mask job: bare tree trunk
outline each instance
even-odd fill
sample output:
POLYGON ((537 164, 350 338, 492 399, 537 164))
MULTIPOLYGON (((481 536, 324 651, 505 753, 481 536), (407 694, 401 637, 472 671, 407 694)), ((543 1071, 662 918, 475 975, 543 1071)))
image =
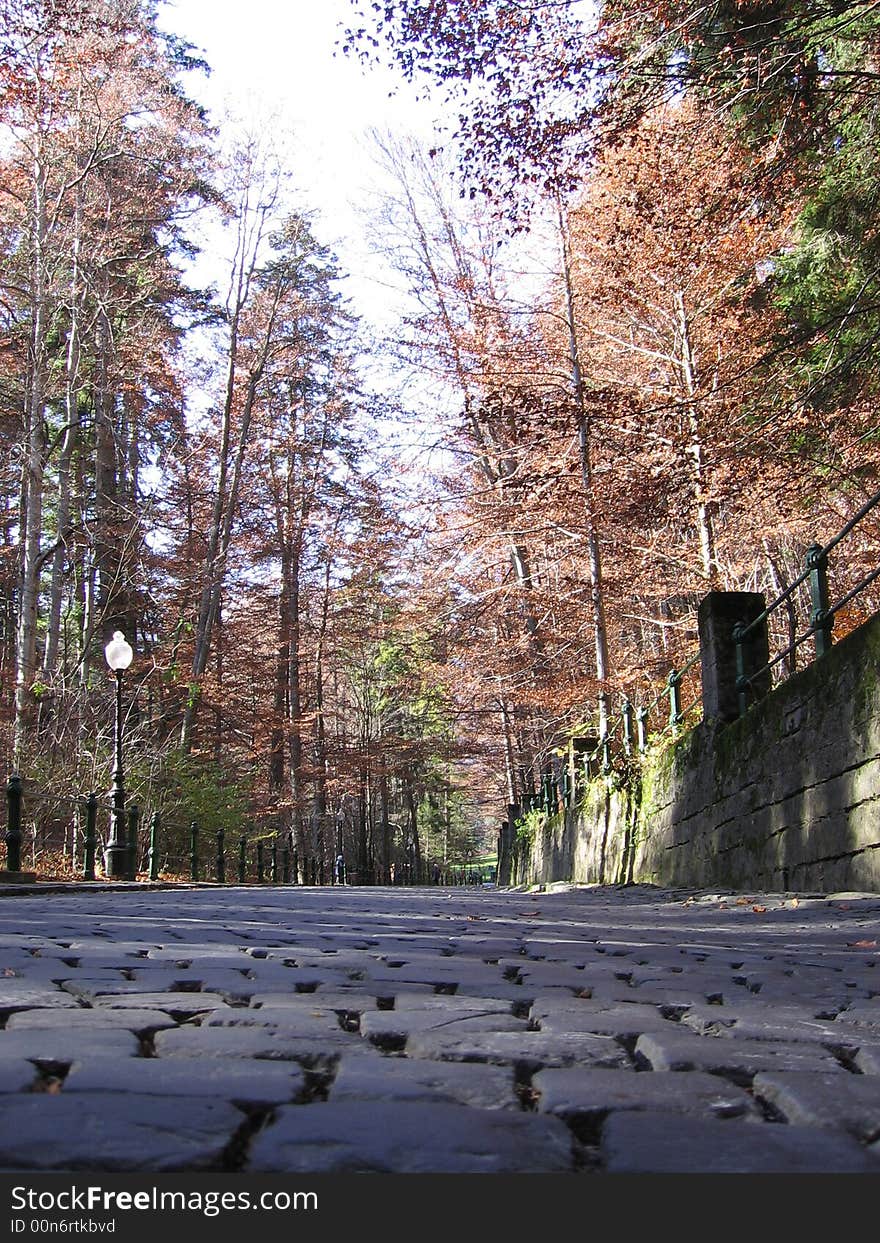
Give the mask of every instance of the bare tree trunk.
POLYGON ((15 714, 13 741, 13 768, 19 768, 32 722, 34 703, 32 687, 36 666, 37 609, 41 563, 41 538, 45 444, 44 415, 46 372, 47 293, 46 271, 47 221, 46 196, 46 177, 39 136, 36 136, 33 166, 33 189, 31 231, 31 313, 30 362, 25 413, 25 448, 23 468, 21 521, 22 558, 19 591, 20 602, 16 648, 15 714))
POLYGON ((593 493, 590 428, 590 421, 585 399, 585 392, 576 322, 569 236, 560 202, 558 210, 565 292, 566 317, 569 337, 569 357, 579 448, 584 511, 586 528, 591 605, 593 621, 596 677, 599 685, 598 704, 600 736, 607 731, 608 716, 606 687, 610 672, 609 667, 607 628, 605 614, 600 544, 593 493))
POLYGON ((674 293, 679 360, 686 394, 687 415, 690 438, 687 452, 691 465, 696 524, 699 542, 702 573, 704 578, 711 582, 717 577, 717 561, 713 526, 709 506, 705 498, 705 473, 698 407, 696 366, 691 343, 690 328, 683 292, 679 290, 674 293))

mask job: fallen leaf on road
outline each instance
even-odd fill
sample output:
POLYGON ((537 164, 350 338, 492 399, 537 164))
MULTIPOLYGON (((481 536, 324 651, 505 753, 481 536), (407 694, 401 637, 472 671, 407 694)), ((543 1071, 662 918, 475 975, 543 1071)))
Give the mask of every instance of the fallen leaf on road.
POLYGON ((796 908, 799 906, 799 901, 797 898, 793 898, 789 904, 791 907, 796 908))
POLYGON ((521 917, 532 917, 539 916, 542 912, 539 910, 535 910, 531 911, 523 911, 516 913, 521 917))
POLYGON ((742 897, 737 899, 735 905, 740 906, 747 905, 753 900, 747 897, 742 897))
POLYGON ((855 942, 847 942, 847 946, 855 948, 875 948, 878 944, 876 940, 860 940, 855 942))
POLYGON ((485 917, 478 915, 471 914, 466 917, 468 921, 475 921, 484 920, 485 917))
POLYGON ((754 905, 751 910, 756 913, 765 913, 767 909, 764 905, 754 905))

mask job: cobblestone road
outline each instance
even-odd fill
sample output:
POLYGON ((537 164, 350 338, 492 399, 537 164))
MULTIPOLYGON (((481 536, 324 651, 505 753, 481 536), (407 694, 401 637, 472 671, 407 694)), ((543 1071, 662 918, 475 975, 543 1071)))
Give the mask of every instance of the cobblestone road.
POLYGON ((743 895, 672 892, 645 887, 579 888, 539 894, 485 890, 342 888, 205 888, 171 891, 90 891, 0 898, 0 1170, 227 1171, 240 1173, 457 1172, 880 1172, 880 895, 743 895))

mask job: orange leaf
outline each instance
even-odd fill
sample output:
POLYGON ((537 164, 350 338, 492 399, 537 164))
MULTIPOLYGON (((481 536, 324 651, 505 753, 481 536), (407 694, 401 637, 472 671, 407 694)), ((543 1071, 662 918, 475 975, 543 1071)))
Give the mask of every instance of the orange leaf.
POLYGON ((860 940, 855 942, 847 942, 847 946, 855 948, 866 948, 864 949, 874 948, 878 945, 876 940, 860 940))
POLYGON ((764 905, 754 905, 751 910, 756 913, 765 913, 767 909, 764 905))

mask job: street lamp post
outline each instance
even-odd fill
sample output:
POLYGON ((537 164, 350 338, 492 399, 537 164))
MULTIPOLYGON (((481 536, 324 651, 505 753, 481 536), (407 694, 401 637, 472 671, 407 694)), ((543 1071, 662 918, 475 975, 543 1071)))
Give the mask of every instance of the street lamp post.
POLYGON ((116 630, 105 648, 106 661, 116 680, 115 729, 115 760, 110 797, 112 810, 111 817, 111 837, 106 848, 104 858, 104 872, 109 878, 124 879, 128 876, 128 857, 129 853, 125 817, 125 796, 123 758, 123 725, 122 694, 123 674, 133 660, 133 651, 121 631, 116 630))

